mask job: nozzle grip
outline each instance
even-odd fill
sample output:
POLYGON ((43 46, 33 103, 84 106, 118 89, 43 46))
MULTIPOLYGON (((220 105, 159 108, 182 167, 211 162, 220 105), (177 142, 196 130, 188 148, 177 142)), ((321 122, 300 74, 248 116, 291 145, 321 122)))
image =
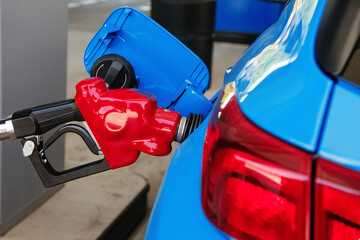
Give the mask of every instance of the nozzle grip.
POLYGON ((21 142, 23 146, 29 141, 32 141, 34 146, 36 146, 29 157, 39 176, 45 187, 50 187, 61 184, 80 178, 111 169, 110 166, 106 159, 104 158, 100 160, 81 165, 73 168, 62 171, 56 171, 48 160, 45 154, 45 150, 59 137, 64 134, 68 132, 72 132, 82 137, 86 144, 89 148, 94 154, 98 154, 95 143, 91 139, 86 130, 79 126, 75 125, 67 125, 56 132, 53 136, 55 136, 54 138, 50 138, 44 145, 38 142, 36 137, 28 139, 23 139, 21 142))
POLYGON ((64 123, 74 121, 84 121, 84 119, 76 104, 72 98, 68 100, 60 101, 23 110, 15 112, 12 116, 12 122, 16 138, 21 138, 34 135, 41 135, 54 128, 64 123))

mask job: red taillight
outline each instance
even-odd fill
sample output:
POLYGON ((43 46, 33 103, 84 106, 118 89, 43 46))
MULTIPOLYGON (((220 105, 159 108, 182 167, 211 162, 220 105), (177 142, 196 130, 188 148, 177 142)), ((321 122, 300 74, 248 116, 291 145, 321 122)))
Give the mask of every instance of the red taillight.
POLYGON ((218 111, 211 118, 205 141, 203 159, 202 194, 202 203, 204 211, 209 220, 222 231, 236 238, 243 239, 309 239, 310 203, 310 180, 312 155, 305 152, 278 139, 262 130, 249 121, 240 110, 234 92, 234 85, 230 84, 225 88, 223 97, 216 107, 218 111))
POLYGON ((321 240, 324 239, 347 239, 356 240, 360 239, 360 173, 330 162, 320 158, 317 162, 317 168, 315 184, 315 239, 321 240))

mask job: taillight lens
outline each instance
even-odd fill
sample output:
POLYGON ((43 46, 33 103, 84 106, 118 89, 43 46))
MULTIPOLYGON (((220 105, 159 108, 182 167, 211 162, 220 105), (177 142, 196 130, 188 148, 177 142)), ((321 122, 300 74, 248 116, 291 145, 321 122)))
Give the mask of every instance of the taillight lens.
POLYGON ((310 180, 312 155, 282 141, 257 127, 244 116, 239 107, 235 94, 235 83, 230 83, 224 89, 221 100, 216 105, 208 127, 205 141, 203 159, 202 192, 202 206, 207 217, 216 227, 233 237, 240 239, 307 239, 309 235, 310 205, 310 180))
POLYGON ((319 158, 317 162, 317 168, 315 184, 315 239, 343 239, 356 240, 360 239, 360 173, 320 158, 319 158))

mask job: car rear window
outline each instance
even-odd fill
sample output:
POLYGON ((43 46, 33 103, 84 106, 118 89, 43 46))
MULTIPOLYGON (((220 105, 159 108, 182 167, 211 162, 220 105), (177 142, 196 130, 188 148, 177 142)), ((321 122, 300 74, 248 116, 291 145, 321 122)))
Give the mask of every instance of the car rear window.
POLYGON ((348 81, 357 85, 360 86, 360 41, 358 41, 357 47, 356 47, 349 60, 346 66, 342 75, 343 78, 348 81))
POLYGON ((324 10, 321 22, 319 28, 315 47, 317 61, 324 71, 335 77, 340 77, 360 86, 360 54, 359 50, 360 22, 360 0, 327 0, 326 6, 324 10))

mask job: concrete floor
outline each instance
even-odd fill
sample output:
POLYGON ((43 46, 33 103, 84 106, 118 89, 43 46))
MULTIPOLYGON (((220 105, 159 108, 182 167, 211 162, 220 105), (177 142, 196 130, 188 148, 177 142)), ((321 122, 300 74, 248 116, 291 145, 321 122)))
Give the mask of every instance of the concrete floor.
MULTIPOLYGON (((68 18, 68 27, 67 98, 73 98, 75 94, 75 86, 79 81, 89 77, 83 65, 83 54, 88 43, 110 13, 117 8, 125 5, 134 7, 149 14, 150 6, 149 0, 72 0, 68 2, 69 11, 68 18)), ((140 176, 146 178, 150 184, 150 191, 148 195, 148 201, 149 215, 164 174, 170 161, 172 154, 165 157, 155 157, 142 154, 137 162, 130 166, 122 169, 112 171, 111 173, 106 172, 101 174, 101 181, 105 181, 104 186, 113 186, 113 193, 110 187, 105 187, 108 194, 105 200, 101 197, 104 193, 104 187, 92 188, 87 192, 82 193, 77 197, 80 199, 98 199, 97 206, 98 215, 91 215, 89 222, 94 222, 94 216, 102 217, 102 215, 109 215, 110 208, 100 208, 101 201, 106 201, 122 205, 115 210, 123 209, 136 193, 144 182, 139 180, 140 176)), ((206 95, 209 98, 219 90, 222 85, 223 76, 226 69, 236 63, 236 62, 247 47, 246 45, 242 45, 223 43, 217 43, 214 45, 212 77, 212 86, 206 95)), ((65 164, 67 168, 97 159, 90 154, 83 143, 75 136, 70 135, 66 137, 66 155, 65 164)), ((147 217, 130 239, 143 239, 145 233, 148 217, 147 217)), ((30 239, 47 239, 51 236, 54 240, 62 237, 57 238, 50 232, 42 232, 40 228, 40 237, 30 239)), ((95 233, 88 238, 80 237, 76 234, 72 235, 68 233, 65 239, 94 239, 98 236, 95 233)), ((21 234, 16 235, 16 229, 9 232, 7 239, 23 239, 21 234)), ((44 211, 38 211, 29 216, 36 219, 48 219, 43 214, 44 211)), ((90 179, 77 180, 77 184, 84 184, 84 186, 95 183, 90 176, 90 179)), ((57 209, 55 208, 51 214, 54 215, 61 215, 65 210, 61 208, 57 209)), ((60 198, 65 196, 67 191, 61 191, 52 198, 60 198)), ((59 222, 56 224, 70 227, 67 219, 65 223, 59 222)), ((69 194, 74 194, 74 190, 68 190, 69 194)), ((65 188, 73 184, 75 187, 75 183, 68 183, 65 188)), ((173 143, 173 149, 176 149, 177 144, 173 143)), ((29 222, 24 224, 32 225, 34 221, 29 222)), ((58 232, 67 231, 65 227, 58 232)), ((78 219, 83 219, 80 215, 78 219)))

